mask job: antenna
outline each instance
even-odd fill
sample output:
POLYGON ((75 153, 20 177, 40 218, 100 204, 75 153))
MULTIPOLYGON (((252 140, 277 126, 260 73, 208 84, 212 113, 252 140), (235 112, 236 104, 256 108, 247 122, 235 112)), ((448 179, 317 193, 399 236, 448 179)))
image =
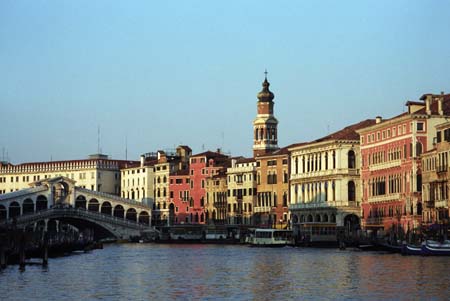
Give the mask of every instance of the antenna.
POLYGON ((97 153, 99 154, 101 153, 100 150, 100 125, 98 125, 98 137, 97 141, 98 139, 97 143, 98 145, 97 149, 97 153))
POLYGON ((222 144, 222 150, 224 147, 224 135, 225 137, 224 131, 221 132, 221 136, 222 142, 221 140, 222 144))
POLYGON ((125 141, 125 160, 127 160, 127 136, 126 134, 125 141))
POLYGON ((6 148, 2 147, 2 161, 5 161, 5 149, 6 148))

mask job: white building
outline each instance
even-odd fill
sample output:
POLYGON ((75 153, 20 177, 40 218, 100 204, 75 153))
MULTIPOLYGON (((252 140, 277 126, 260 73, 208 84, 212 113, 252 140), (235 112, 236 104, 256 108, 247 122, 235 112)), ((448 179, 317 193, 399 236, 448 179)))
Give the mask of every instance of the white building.
POLYGON ((374 124, 375 120, 365 120, 322 138, 308 143, 299 144, 288 149, 291 153, 290 188, 290 209, 294 229, 308 226, 310 231, 325 234, 336 237, 336 230, 343 229, 344 225, 351 232, 359 228, 361 214, 360 203, 361 198, 360 171, 360 139, 355 130, 374 124))

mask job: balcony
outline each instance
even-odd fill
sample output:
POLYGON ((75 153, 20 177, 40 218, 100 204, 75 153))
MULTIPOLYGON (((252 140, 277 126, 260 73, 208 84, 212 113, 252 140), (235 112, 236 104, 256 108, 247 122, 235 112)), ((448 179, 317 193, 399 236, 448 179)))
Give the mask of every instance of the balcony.
POLYGON ((359 169, 340 168, 338 169, 332 169, 315 171, 296 174, 291 174, 290 176, 290 180, 305 179, 313 178, 330 176, 339 175, 343 175, 358 176, 360 171, 359 169))
POLYGON ((440 165, 436 167, 436 172, 439 173, 444 173, 448 171, 448 165, 440 165))
POLYGON ((267 213, 271 212, 272 207, 268 206, 263 206, 265 207, 254 207, 254 213, 267 213))
POLYGON ((366 219, 366 225, 382 225, 383 223, 383 217, 371 217, 366 219))
POLYGON ((318 202, 298 203, 289 205, 289 210, 311 209, 322 208, 327 208, 348 207, 357 207, 359 203, 351 201, 337 200, 339 201, 318 202))
POLYGON ((434 203, 435 201, 435 206, 433 207, 438 208, 447 208, 449 207, 449 203, 448 200, 435 200, 434 203))
POLYGON ((390 168, 399 167, 401 166, 402 161, 401 159, 399 160, 395 160, 387 162, 380 163, 372 165, 369 166, 369 170, 372 171, 374 171, 386 169, 390 168))
POLYGON ((369 197, 368 202, 371 203, 381 202, 392 201, 396 201, 400 200, 401 196, 400 193, 395 193, 393 194, 388 194, 379 196, 375 196, 369 197))

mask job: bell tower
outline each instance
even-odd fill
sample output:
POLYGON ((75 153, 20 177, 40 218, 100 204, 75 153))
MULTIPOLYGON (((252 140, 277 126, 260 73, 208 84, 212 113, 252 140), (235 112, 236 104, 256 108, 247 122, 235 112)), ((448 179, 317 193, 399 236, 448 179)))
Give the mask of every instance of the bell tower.
POLYGON ((277 130, 278 120, 273 116, 274 101, 273 103, 274 95, 269 89, 270 84, 267 80, 267 71, 265 71, 265 79, 262 85, 262 90, 257 95, 258 100, 257 103, 257 115, 253 122, 253 156, 255 157, 267 154, 278 149, 277 130))

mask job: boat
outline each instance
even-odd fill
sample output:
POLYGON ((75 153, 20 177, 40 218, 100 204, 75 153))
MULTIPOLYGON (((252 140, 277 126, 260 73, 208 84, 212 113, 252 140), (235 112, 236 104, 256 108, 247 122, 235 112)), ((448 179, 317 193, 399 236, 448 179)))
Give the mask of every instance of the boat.
POLYGON ((398 245, 390 244, 389 242, 385 241, 379 241, 375 243, 378 248, 378 250, 393 253, 400 253, 403 251, 403 247, 402 245, 398 245))
POLYGON ((421 255, 448 256, 450 256, 450 243, 449 241, 445 241, 442 243, 435 241, 424 241, 426 242, 422 243, 421 250, 421 255))
POLYGON ((402 254, 405 255, 422 255, 422 253, 421 246, 414 245, 410 244, 404 244, 402 250, 402 254))
POLYGON ((293 244, 293 236, 291 230, 267 229, 260 229, 258 228, 254 230, 254 234, 247 240, 250 246, 257 247, 282 247, 290 245, 291 247, 293 244))

